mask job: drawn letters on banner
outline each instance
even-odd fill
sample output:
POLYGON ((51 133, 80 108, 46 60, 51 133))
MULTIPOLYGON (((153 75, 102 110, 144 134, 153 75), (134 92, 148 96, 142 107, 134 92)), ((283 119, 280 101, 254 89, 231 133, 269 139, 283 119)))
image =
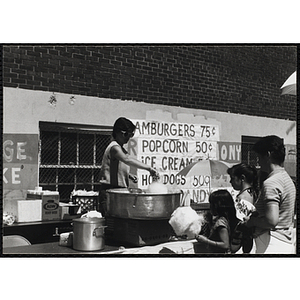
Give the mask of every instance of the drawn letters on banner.
MULTIPOLYGON (((219 140, 219 126, 212 124, 198 124, 156 121, 138 120, 133 120, 136 127, 135 137, 129 141, 128 148, 129 154, 134 155, 138 159, 158 170, 161 176, 161 180, 171 189, 179 188, 196 203, 208 201, 208 197, 210 185, 210 174, 207 174, 191 177, 176 175, 183 169, 191 163, 203 159, 217 159, 217 144, 219 140)), ((139 179, 138 183, 138 187, 144 189, 153 181, 148 171, 138 169, 137 174, 139 179)))

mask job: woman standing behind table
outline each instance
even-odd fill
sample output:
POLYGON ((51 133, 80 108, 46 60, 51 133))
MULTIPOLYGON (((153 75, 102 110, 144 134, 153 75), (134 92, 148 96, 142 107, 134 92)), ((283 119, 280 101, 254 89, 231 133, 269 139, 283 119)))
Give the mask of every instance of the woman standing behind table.
POLYGON ((133 137, 136 127, 130 120, 120 116, 115 122, 113 127, 112 140, 105 150, 102 163, 100 178, 101 187, 100 190, 100 207, 99 209, 104 217, 106 213, 106 190, 114 188, 125 188, 129 187, 129 179, 136 183, 137 181, 137 176, 129 173, 130 166, 149 171, 151 176, 155 177, 159 177, 158 172, 153 168, 130 156, 123 146, 133 137))
POLYGON ((288 174, 283 167, 285 156, 285 148, 282 139, 274 135, 262 137, 255 145, 253 149, 258 155, 258 162, 262 171, 267 172, 268 176, 263 183, 259 197, 255 205, 259 216, 253 216, 245 223, 249 227, 255 227, 254 238, 255 236, 256 253, 275 254, 295 254, 295 248, 293 244, 293 222, 296 192, 295 185, 288 174))

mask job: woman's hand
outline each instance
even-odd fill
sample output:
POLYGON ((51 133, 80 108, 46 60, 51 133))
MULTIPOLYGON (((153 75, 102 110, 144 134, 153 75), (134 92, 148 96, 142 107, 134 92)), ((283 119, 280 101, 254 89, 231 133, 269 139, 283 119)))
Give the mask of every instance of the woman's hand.
POLYGON ((138 181, 138 179, 136 175, 130 174, 129 175, 129 179, 133 181, 135 183, 139 182, 138 181))
POLYGON ((194 238, 196 238, 198 242, 203 243, 207 243, 208 239, 208 238, 203 235, 199 235, 194 238))
POLYGON ((160 176, 156 169, 150 167, 149 169, 150 175, 154 178, 152 179, 157 180, 161 177, 160 176))
POLYGON ((244 218, 242 222, 240 223, 242 224, 248 228, 253 227, 252 220, 249 219, 251 218, 244 218))
POLYGON ((250 216, 245 216, 243 219, 244 220, 240 222, 243 224, 245 224, 250 220, 250 216))

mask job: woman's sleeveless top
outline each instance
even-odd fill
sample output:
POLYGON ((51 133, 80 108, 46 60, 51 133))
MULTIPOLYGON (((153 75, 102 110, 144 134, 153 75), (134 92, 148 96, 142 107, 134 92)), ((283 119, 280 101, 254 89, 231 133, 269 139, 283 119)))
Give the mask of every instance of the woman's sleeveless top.
POLYGON ((121 147, 122 151, 126 154, 128 152, 115 141, 112 141, 108 146, 105 151, 102 162, 101 173, 101 178, 100 182, 102 183, 109 184, 115 187, 128 187, 129 185, 128 178, 130 167, 124 163, 115 158, 114 159, 111 155, 111 150, 113 146, 121 147))

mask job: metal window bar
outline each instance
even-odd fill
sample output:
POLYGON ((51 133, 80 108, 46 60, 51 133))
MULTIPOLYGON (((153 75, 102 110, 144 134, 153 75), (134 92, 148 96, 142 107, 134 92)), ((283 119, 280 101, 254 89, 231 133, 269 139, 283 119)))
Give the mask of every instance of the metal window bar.
POLYGON ((258 162, 258 158, 257 154, 253 151, 253 147, 256 142, 260 139, 260 137, 250 136, 242 136, 242 162, 256 167, 258 171, 258 176, 259 180, 258 187, 260 189, 262 185, 262 184, 266 177, 265 173, 260 171, 260 167, 258 162))
POLYGON ((61 201, 68 202, 73 189, 97 190, 99 179, 102 158, 105 150, 110 141, 112 129, 108 128, 100 129, 99 128, 88 130, 85 126, 83 130, 68 125, 68 131, 63 125, 60 129, 56 124, 54 128, 52 123, 40 126, 39 171, 39 184, 43 189, 59 191, 61 201))
POLYGON ((254 144, 258 141, 260 137, 252 136, 242 136, 242 162, 245 163, 259 167, 257 158, 257 154, 252 150, 254 144))

